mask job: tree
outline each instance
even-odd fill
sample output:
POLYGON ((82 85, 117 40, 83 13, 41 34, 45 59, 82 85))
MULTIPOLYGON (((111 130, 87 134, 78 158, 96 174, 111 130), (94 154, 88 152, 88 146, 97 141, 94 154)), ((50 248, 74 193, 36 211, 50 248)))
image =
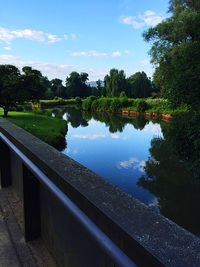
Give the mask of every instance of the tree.
POLYGON ((136 72, 136 73, 132 75, 127 79, 128 87, 128 93, 129 97, 140 98, 145 98, 151 95, 152 87, 151 81, 147 76, 145 72, 136 72))
POLYGON ((23 73, 21 77, 22 79, 22 85, 23 87, 26 92, 26 100, 32 100, 34 101, 43 98, 47 89, 47 85, 48 87, 49 83, 47 83, 48 79, 46 77, 42 76, 41 72, 28 66, 26 66, 22 68, 23 73))
POLYGON ((66 79, 66 85, 67 93, 68 97, 83 97, 88 96, 88 87, 86 83, 88 79, 88 74, 86 73, 82 73, 80 74, 76 72, 72 72, 66 79))
POLYGON ((11 107, 15 106, 17 101, 22 101, 25 97, 25 92, 21 89, 20 84, 21 86, 20 72, 18 68, 12 65, 0 65, 0 105, 4 110, 4 116, 7 117, 8 111, 9 111, 11 107))
POLYGON ((123 70, 111 69, 109 75, 106 75, 104 79, 105 84, 106 94, 107 96, 118 97, 119 97, 121 91, 125 91, 126 87, 126 78, 125 74, 123 70))
POLYGON ((169 9, 172 13, 171 17, 165 20, 156 26, 144 33, 144 37, 146 41, 152 41, 153 43, 150 53, 151 55, 152 62, 156 67, 156 74, 157 82, 162 85, 161 92, 164 97, 168 98, 173 106, 180 105, 185 103, 195 108, 199 106, 200 96, 199 83, 200 85, 200 2, 195 0, 171 0, 169 9))
POLYGON ((63 85, 62 82, 63 81, 57 78, 53 79, 51 81, 51 89, 55 98, 55 96, 65 98, 66 96, 66 89, 63 85))

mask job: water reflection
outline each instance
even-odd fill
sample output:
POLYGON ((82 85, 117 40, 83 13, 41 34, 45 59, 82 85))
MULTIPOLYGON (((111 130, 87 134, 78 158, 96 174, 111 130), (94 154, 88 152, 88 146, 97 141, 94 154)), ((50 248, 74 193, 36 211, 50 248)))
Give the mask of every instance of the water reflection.
POLYGON ((200 216, 199 212, 200 194, 200 180, 199 157, 200 149, 198 124, 197 123, 199 116, 194 116, 193 119, 189 118, 178 118, 172 123, 168 125, 161 124, 164 138, 155 138, 151 140, 150 156, 145 165, 145 173, 138 181, 138 185, 148 190, 156 196, 158 200, 159 209, 162 214, 196 234, 200 235, 200 216))
POLYGON ((198 211, 200 200, 200 130, 198 130, 198 123, 200 120, 200 116, 196 114, 193 118, 178 118, 175 122, 168 124, 161 122, 153 122, 143 117, 126 118, 108 113, 94 113, 82 112, 81 110, 72 108, 67 108, 53 113, 57 116, 62 116, 69 124, 67 136, 68 146, 63 152, 100 175, 112 183, 140 200, 182 226, 199 235, 200 231, 200 215, 198 211))

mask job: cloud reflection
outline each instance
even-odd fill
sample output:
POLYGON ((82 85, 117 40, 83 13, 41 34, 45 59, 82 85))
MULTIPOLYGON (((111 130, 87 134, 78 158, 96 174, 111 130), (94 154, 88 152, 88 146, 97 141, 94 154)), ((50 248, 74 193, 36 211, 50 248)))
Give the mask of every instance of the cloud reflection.
POLYGON ((141 172, 144 172, 145 162, 145 160, 139 160, 133 157, 132 157, 128 160, 124 161, 120 161, 117 165, 118 169, 128 169, 132 168, 133 169, 137 169, 141 172))
POLYGON ((97 133, 91 134, 87 133, 89 134, 74 134, 73 137, 79 139, 90 139, 92 140, 100 138, 105 138, 106 136, 106 134, 102 133, 97 133))

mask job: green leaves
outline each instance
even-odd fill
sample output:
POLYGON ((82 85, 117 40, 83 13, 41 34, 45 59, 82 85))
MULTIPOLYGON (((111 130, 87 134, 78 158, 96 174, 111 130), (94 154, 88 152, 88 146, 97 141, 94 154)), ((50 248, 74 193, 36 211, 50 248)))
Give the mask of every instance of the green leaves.
POLYGON ((163 96, 169 99, 173 106, 180 105, 185 103, 196 108, 200 100, 200 89, 199 91, 200 78, 200 7, 199 1, 185 0, 174 0, 170 2, 170 11, 172 12, 172 16, 159 24, 155 27, 150 29, 143 35, 146 41, 151 41, 153 42, 151 50, 150 49, 151 60, 156 66, 156 70, 154 76, 154 83, 161 88, 162 96, 163 96))

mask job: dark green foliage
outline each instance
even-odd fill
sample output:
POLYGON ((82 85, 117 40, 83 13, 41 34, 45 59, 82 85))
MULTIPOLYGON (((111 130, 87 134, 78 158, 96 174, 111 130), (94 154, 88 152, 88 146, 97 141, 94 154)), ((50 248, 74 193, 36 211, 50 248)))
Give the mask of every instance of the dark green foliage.
POLYGON ((92 109, 91 108, 93 101, 97 98, 95 96, 91 96, 83 100, 82 105, 83 109, 88 111, 92 109))
POLYGON ((94 98, 88 97, 87 99, 83 100, 83 102, 82 106, 84 110, 101 111, 108 111, 115 112, 120 110, 121 108, 126 107, 131 105, 131 101, 128 100, 128 98, 94 98))
POLYGON ((0 106, 3 107, 4 111, 4 116, 7 117, 8 112, 11 108, 15 106, 17 101, 23 101, 24 99, 28 94, 24 89, 22 85, 22 79, 21 81, 20 71, 15 66, 11 65, 0 65, 0 106))
POLYGON ((118 97, 122 98, 126 98, 127 97, 125 91, 121 91, 120 96, 118 97))
POLYGON ((54 96, 60 97, 62 98, 66 98, 67 96, 66 87, 63 86, 62 81, 62 80, 56 78, 56 79, 51 80, 51 90, 54 96))
POLYGON ((170 3, 170 10, 172 13, 171 17, 162 22, 153 28, 144 33, 144 37, 146 41, 152 41, 153 43, 150 53, 151 55, 152 61, 156 66, 156 71, 154 75, 154 80, 156 85, 161 88, 161 92, 163 96, 169 99, 173 106, 180 105, 184 103, 189 105, 196 109, 199 105, 200 99, 200 92, 199 88, 200 80, 200 2, 195 0, 172 0, 170 3))
POLYGON ((49 144, 61 150, 65 148, 66 147, 66 143, 65 136, 67 132, 68 128, 66 121, 48 116, 46 111, 36 111, 36 113, 15 112, 11 112, 9 117, 8 118, 11 122, 23 128, 37 137, 49 144))
POLYGON ((120 93, 126 89, 126 78, 125 74, 123 70, 111 69, 109 74, 105 76, 104 81, 105 83, 106 95, 112 97, 119 97, 120 93))
POLYGON ((22 68, 23 73, 21 76, 22 82, 23 80, 22 85, 25 90, 24 90, 26 93, 25 99, 35 101, 44 97, 46 89, 49 84, 48 80, 46 77, 42 76, 41 72, 28 66, 26 66, 22 68))
POLYGON ((42 108, 53 107, 63 105, 75 105, 77 104, 76 99, 63 99, 59 97, 56 97, 52 100, 40 100, 40 103, 42 108))
POLYGON ((139 112, 143 112, 147 110, 148 109, 148 105, 146 101, 143 100, 143 101, 138 102, 137 107, 137 111, 139 112))
POLYGON ((76 97, 75 100, 75 101, 77 105, 81 105, 82 103, 82 101, 80 97, 76 97))
POLYGON ((146 73, 142 72, 138 72, 128 78, 127 81, 128 85, 128 89, 127 92, 129 97, 136 98, 145 98, 150 96, 151 95, 152 87, 151 80, 147 77, 146 73))
POLYGON ((151 141, 150 156, 145 165, 145 173, 140 179, 138 185, 148 190, 156 196, 159 202, 158 205, 163 215, 169 218, 185 228, 199 235, 200 216, 198 212, 200 197, 199 191, 200 191, 200 139, 200 125, 199 127, 200 116, 199 112, 188 113, 183 116, 178 116, 169 124, 161 124, 162 130, 164 137, 156 137, 151 141))
POLYGON ((88 79, 88 74, 86 73, 82 73, 80 74, 76 72, 72 72, 66 79, 66 84, 67 96, 70 97, 85 97, 89 95, 88 93, 88 89, 89 89, 86 83, 88 79))

